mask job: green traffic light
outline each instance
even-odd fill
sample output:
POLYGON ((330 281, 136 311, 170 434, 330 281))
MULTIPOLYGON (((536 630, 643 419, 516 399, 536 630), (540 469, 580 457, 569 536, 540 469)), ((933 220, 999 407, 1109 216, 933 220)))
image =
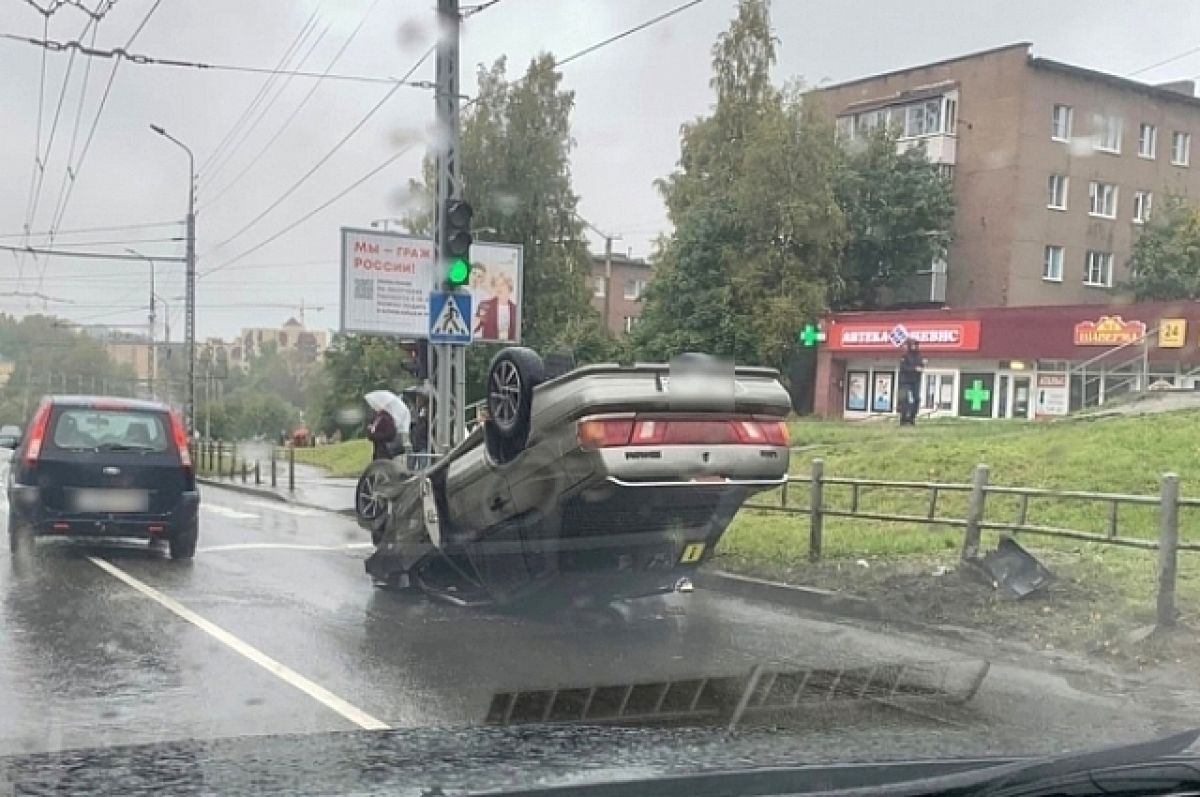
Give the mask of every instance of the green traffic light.
POLYGON ((450 285, 454 287, 461 287, 467 285, 470 275, 470 265, 466 259, 458 258, 451 262, 448 272, 447 280, 450 285))

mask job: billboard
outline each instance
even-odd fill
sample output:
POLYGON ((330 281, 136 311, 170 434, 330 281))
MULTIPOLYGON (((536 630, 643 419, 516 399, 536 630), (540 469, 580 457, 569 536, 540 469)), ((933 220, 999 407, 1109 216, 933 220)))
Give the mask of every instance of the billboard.
MULTIPOLYGON (((428 338, 430 293, 436 289, 432 240, 376 230, 343 228, 341 246, 341 332, 394 336, 409 339, 428 338)), ((517 244, 475 243, 471 248, 472 271, 470 289, 472 296, 474 341, 519 343, 523 293, 523 248, 517 244)))
POLYGON ((518 245, 489 243, 485 244, 476 243, 471 248, 472 267, 470 285, 473 300, 474 314, 473 325, 474 341, 488 343, 520 343, 523 288, 523 248, 518 245))
POLYGON ((433 244, 425 239, 380 231, 342 228, 341 332, 386 335, 414 339, 427 337, 428 331, 429 296, 433 280, 433 244))

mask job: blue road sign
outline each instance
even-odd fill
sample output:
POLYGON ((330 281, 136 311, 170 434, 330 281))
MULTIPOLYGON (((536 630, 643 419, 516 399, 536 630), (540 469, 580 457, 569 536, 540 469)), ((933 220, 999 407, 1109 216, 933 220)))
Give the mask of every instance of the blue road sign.
POLYGON ((468 345, 472 342, 472 296, 467 293, 434 292, 430 294, 429 317, 429 341, 435 344, 468 345))

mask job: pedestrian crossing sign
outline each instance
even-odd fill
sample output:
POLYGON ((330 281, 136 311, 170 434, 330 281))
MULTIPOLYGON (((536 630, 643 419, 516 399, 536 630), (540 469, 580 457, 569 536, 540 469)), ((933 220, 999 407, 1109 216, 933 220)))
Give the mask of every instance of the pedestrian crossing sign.
POLYGON ((429 341, 436 344, 469 345, 472 341, 472 298, 470 294, 461 293, 435 292, 430 294, 429 315, 429 341))

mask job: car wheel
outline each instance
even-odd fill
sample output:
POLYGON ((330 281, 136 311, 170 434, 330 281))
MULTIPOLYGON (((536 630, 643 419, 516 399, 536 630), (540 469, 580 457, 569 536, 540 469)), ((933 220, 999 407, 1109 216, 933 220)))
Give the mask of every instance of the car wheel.
POLYGON ((8 530, 10 546, 10 551, 14 557, 27 555, 32 552, 35 542, 33 531, 29 524, 18 518, 14 511, 10 508, 8 516, 8 530))
POLYGON ((394 461, 381 459, 370 463, 358 481, 355 492, 355 510, 358 521, 372 532, 372 538, 377 546, 390 516, 391 500, 381 492, 386 485, 404 480, 409 474, 394 461))
POLYGON ((198 521, 178 530, 169 537, 169 555, 172 560, 188 560, 194 557, 198 539, 198 521))
POLYGON ((488 419, 501 437, 518 444, 518 448, 523 447, 529 431, 532 413, 533 388, 545 379, 544 365, 541 358, 534 350, 524 347, 508 347, 499 352, 492 361, 489 371, 487 387, 487 399, 488 419))

